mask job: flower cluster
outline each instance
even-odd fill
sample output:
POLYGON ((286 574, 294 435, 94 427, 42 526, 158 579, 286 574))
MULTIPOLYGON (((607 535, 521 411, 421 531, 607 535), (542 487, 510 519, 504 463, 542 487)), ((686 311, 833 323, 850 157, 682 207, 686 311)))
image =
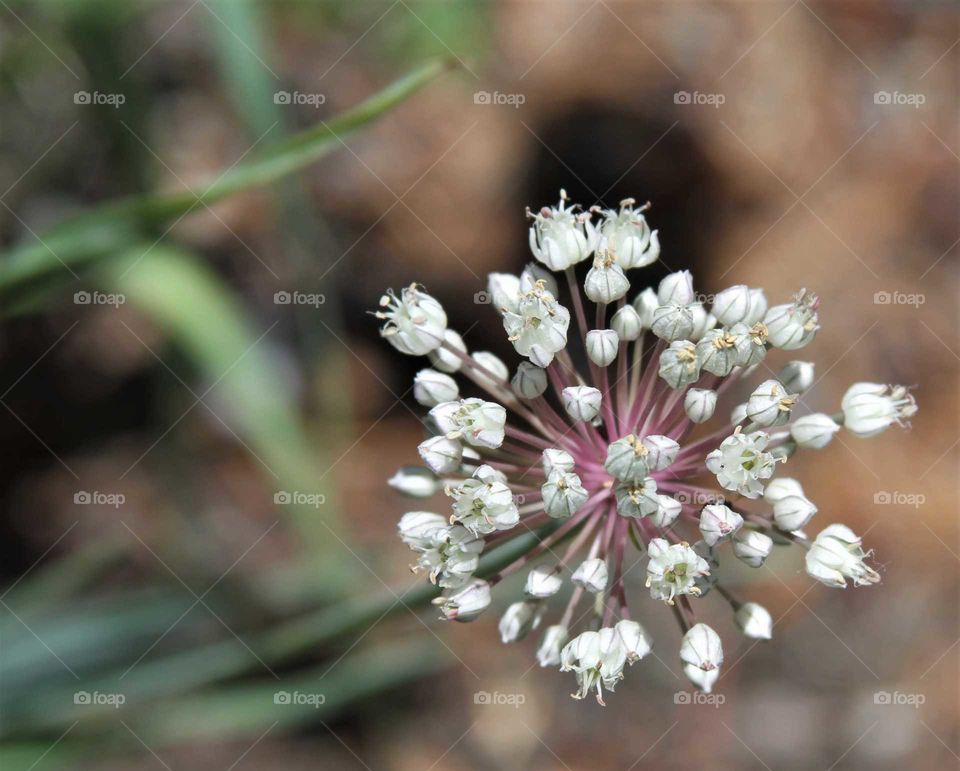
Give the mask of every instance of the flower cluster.
POLYGON ((490 274, 487 290, 520 361, 513 371, 492 352, 469 352, 437 301, 416 284, 381 299, 382 336, 403 353, 427 356, 430 364, 415 376, 414 396, 428 410, 428 436, 417 448, 425 465, 401 468, 389 483, 408 496, 427 499, 443 489, 453 502, 449 514, 410 511, 399 520, 400 536, 416 554, 415 567, 445 591, 435 600, 445 620, 472 621, 491 604, 491 589, 508 576, 525 571, 524 595, 508 606, 498 625, 503 642, 516 642, 538 627, 554 597, 571 588, 561 617, 545 629, 536 654, 538 664, 575 673, 578 698, 614 689, 626 667, 650 653, 653 641, 633 617, 626 589, 635 565, 642 565, 651 598, 670 606, 682 630, 679 657, 691 682, 708 693, 718 679, 724 656, 720 635, 697 618, 696 607, 712 590, 731 606, 733 622, 747 638, 770 639, 774 622, 763 606, 738 599, 715 575, 724 548, 749 567, 760 568, 775 545, 804 547, 808 574, 828 586, 867 585, 880 581, 856 535, 843 524, 829 524, 811 541, 803 531, 818 511, 797 480, 777 473, 798 449, 824 449, 842 427, 857 437, 874 436, 895 423, 904 426, 917 407, 906 387, 857 382, 847 390, 838 413, 793 415, 804 394, 815 384, 814 364, 793 359, 772 370, 766 355, 808 346, 819 330, 818 296, 803 288, 790 301, 769 307, 763 290, 739 284, 719 292, 708 308, 697 297, 689 271, 676 272, 630 299, 628 272, 653 264, 661 253, 658 236, 632 198, 615 210, 580 210, 561 192, 561 202, 531 215, 529 242, 535 260, 520 275, 490 274), (558 280, 551 271, 563 274, 569 308, 561 303, 558 280), (751 389, 742 385, 758 371, 771 375, 751 389), (574 267, 588 262, 581 289, 574 267), (454 373, 473 385, 463 396, 454 373), (592 327, 582 294, 595 305, 592 327), (574 357, 587 365, 579 372, 574 357))

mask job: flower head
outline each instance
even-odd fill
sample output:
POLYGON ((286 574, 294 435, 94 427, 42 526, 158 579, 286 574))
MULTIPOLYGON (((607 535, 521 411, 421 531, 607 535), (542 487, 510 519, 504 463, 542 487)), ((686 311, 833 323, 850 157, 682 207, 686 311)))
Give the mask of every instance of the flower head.
POLYGON ((769 307, 763 290, 740 284, 721 291, 706 308, 688 271, 674 271, 654 287, 640 286, 631 298, 631 277, 658 259, 661 244, 646 220, 647 209, 627 198, 618 209, 582 211, 562 194, 559 204, 531 215, 530 246, 536 261, 519 274, 491 273, 486 287, 491 303, 521 361, 508 362, 487 351, 469 352, 438 303, 415 283, 397 294, 386 292, 378 312, 384 337, 401 352, 428 357, 414 382, 414 399, 430 410, 425 425, 430 435, 417 448, 425 466, 401 468, 389 481, 401 494, 424 499, 443 489, 450 497, 449 512, 410 511, 399 520, 399 537, 414 551, 416 566, 444 591, 436 601, 443 618, 465 622, 484 612, 502 579, 518 573, 527 579, 497 625, 503 642, 520 642, 562 600, 566 606, 536 644, 537 663, 575 673, 578 698, 613 690, 628 665, 648 655, 654 642, 632 612, 656 609, 656 603, 631 595, 630 568, 641 554, 652 600, 670 604, 681 628, 680 654, 684 671, 694 684, 708 692, 718 680, 724 650, 718 633, 696 619, 703 602, 726 602, 744 635, 763 640, 772 634, 771 616, 759 605, 734 598, 717 570, 727 555, 759 568, 775 546, 795 544, 807 549, 806 572, 828 586, 867 585, 880 580, 857 536, 842 524, 826 527, 811 544, 800 531, 818 512, 798 480, 773 473, 796 452, 825 449, 839 429, 864 437, 907 422, 917 406, 907 388, 859 382, 846 392, 839 413, 793 414, 799 396, 814 384, 814 364, 800 361, 767 363, 765 358, 810 344, 819 328, 817 295, 802 289, 791 301, 769 307), (564 273, 567 308, 558 301, 558 280, 546 268, 564 273), (777 378, 751 377, 761 363, 777 378))

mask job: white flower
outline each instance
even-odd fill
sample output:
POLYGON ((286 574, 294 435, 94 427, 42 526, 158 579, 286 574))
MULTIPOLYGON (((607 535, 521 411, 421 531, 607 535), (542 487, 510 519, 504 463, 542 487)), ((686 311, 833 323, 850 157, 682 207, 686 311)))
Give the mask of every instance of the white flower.
POLYGON ((724 504, 711 504, 704 507, 701 513, 699 528, 705 542, 711 547, 733 535, 743 525, 743 518, 724 504))
POLYGON ((606 561, 602 559, 594 558, 583 561, 574 572, 571 579, 574 584, 582 587, 588 591, 599 595, 606 589, 608 578, 608 573, 606 561))
POLYGON ((763 499, 768 503, 775 504, 779 501, 791 496, 805 497, 802 487, 796 479, 788 477, 776 477, 769 482, 766 487, 763 494, 763 499))
POLYGON ((563 388, 561 393, 564 409, 575 420, 588 422, 593 420, 599 413, 602 397, 601 393, 598 389, 587 386, 574 386, 563 388))
POLYGON ((533 399, 540 396, 546 391, 548 384, 547 374, 545 370, 529 362, 524 361, 519 364, 516 372, 511 382, 513 392, 518 396, 525 399, 533 399))
POLYGON ((735 534, 733 542, 733 551, 736 557, 749 566, 756 568, 762 566, 772 549, 774 540, 765 534, 755 530, 741 529, 735 534))
POLYGON ((640 518, 653 514, 659 510, 660 502, 657 492, 657 484, 653 477, 647 477, 639 482, 629 482, 618 484, 615 490, 617 505, 617 509, 620 514, 627 517, 640 518))
POLYGON ((582 633, 568 643, 563 649, 561 655, 561 671, 575 671, 579 688, 574 698, 581 699, 595 689, 597 701, 603 706, 601 685, 612 692, 621 678, 627 655, 620 636, 614 628, 602 628, 598 632, 590 631, 582 633))
POLYGON ((544 667, 558 666, 561 662, 561 650, 566 643, 569 637, 568 629, 562 625, 553 625, 546 628, 536 655, 539 666, 544 667))
POLYGON ((735 622, 746 637, 754 639, 768 640, 772 638, 773 621, 769 612, 762 606, 753 602, 745 602, 737 609, 734 616, 735 622))
POLYGON ((651 328, 654 335, 661 339, 669 342, 683 340, 691 337, 695 327, 693 311, 693 305, 668 304, 659 306, 654 311, 651 328))
POLYGON ((730 332, 736 339, 737 365, 745 368, 754 366, 764 360, 767 353, 768 331, 765 325, 761 322, 756 322, 751 326, 741 323, 736 324, 730 328, 730 332))
POLYGON ((880 582, 880 575, 865 563, 865 559, 872 553, 863 551, 861 539, 847 527, 841 524, 832 524, 819 533, 806 555, 806 570, 809 575, 828 586, 842 588, 846 587, 846 578, 851 579, 855 586, 870 585, 880 582))
POLYGON ((657 295, 658 301, 661 306, 671 304, 685 306, 694 302, 696 297, 694 292, 692 275, 689 271, 685 270, 672 273, 663 278, 659 285, 657 295))
POLYGON ((846 392, 841 403, 844 419, 844 427, 856 436, 866 438, 880 433, 894 423, 904 426, 904 420, 915 414, 917 410, 915 399, 904 386, 891 386, 865 382, 853 384, 846 392))
POLYGON ((491 593, 489 583, 483 580, 476 579, 461 589, 449 595, 435 598, 432 603, 439 606, 444 619, 462 622, 472 621, 491 604, 491 593))
POLYGON ((774 456, 765 450, 769 438, 767 434, 761 431, 743 434, 739 429, 721 443, 720 447, 707 455, 706 464, 709 471, 717 476, 718 481, 724 489, 736 491, 748 498, 758 498, 763 490, 762 481, 772 476, 776 462, 774 456))
POLYGON ((401 290, 399 299, 391 289, 380 298, 379 304, 381 309, 373 315, 384 321, 379 333, 402 353, 413 355, 424 355, 436 349, 442 344, 447 322, 447 318, 441 304, 415 284, 401 290))
POLYGON ((600 367, 606 367, 616 358, 620 341, 617 333, 612 329, 590 330, 586 336, 586 347, 588 356, 593 363, 600 367))
POLYGON ((532 289, 521 296, 516 312, 508 311, 503 314, 503 324, 509 339, 518 353, 529 358, 532 363, 540 367, 547 367, 552 361, 555 354, 566 346, 570 315, 568 310, 557 302, 553 295, 545 287, 544 282, 538 281, 532 289))
POLYGON ((713 415, 715 411, 717 400, 717 392, 709 389, 691 388, 687 390, 684 399, 684 409, 687 416, 695 423, 703 423, 710 419, 713 415))
POLYGON ((689 341, 682 340, 671 342, 670 347, 661 354, 658 373, 672 388, 678 389, 696 382, 700 375, 700 363, 697 353, 697 346, 689 341))
POLYGON ((643 323, 638 313, 632 305, 626 305, 615 312, 611 320, 611 327, 617 334, 620 340, 629 342, 637 340, 643 332, 643 323))
POLYGON ((574 459, 569 453, 564 450, 552 448, 548 448, 543 451, 542 456, 542 463, 545 473, 548 477, 555 471, 568 472, 572 472, 576 464, 574 459))
POLYGON ((632 305, 636 311, 645 329, 651 329, 653 321, 653 315, 660 304, 657 298, 656 292, 651 288, 647 287, 632 301, 632 305))
POLYGON ((635 199, 626 199, 620 202, 620 211, 608 210, 603 211, 604 220, 599 227, 599 234, 608 241, 609 247, 615 254, 619 265, 623 270, 645 267, 656 262, 659 257, 660 247, 657 231, 651 231, 642 213, 648 207, 634 208, 635 199))
POLYGON ((494 272, 488 274, 487 291, 490 301, 499 312, 509 311, 516 312, 519 304, 519 298, 521 291, 519 277, 512 274, 494 272))
POLYGON ((792 303, 780 305, 769 309, 764 316, 763 321, 769 333, 769 342, 776 347, 786 350, 792 350, 800 348, 810 343, 819 328, 817 310, 820 301, 817 295, 803 288, 795 297, 792 303))
POLYGON ((541 566, 535 568, 528 573, 524 590, 526 595, 533 599, 543 599, 548 598, 556 594, 562 586, 563 582, 561 577, 556 570, 541 566))
POLYGON ((604 467, 610 474, 619 480, 626 482, 637 482, 643 480, 648 474, 650 470, 647 459, 650 450, 637 436, 630 434, 615 441, 608 446, 604 467))
POLYGON ((746 317, 741 322, 748 325, 753 325, 762 320, 767 310, 768 304, 764 293, 761 288, 750 288, 750 309, 746 317))
POLYGON ((417 569, 429 571, 430 581, 444 588, 457 588, 463 586, 477 568, 484 542, 460 525, 454 525, 430 531, 426 534, 424 546, 414 547, 419 554, 417 569))
POLYGON ((692 682, 705 692, 710 693, 719 675, 719 669, 724 660, 721 639, 713 629, 704 623, 697 623, 688 630, 682 640, 680 648, 680 658, 685 663, 684 672, 692 682))
POLYGON ((453 508, 453 520, 458 522, 475 535, 487 534, 497 530, 508 530, 519 522, 519 511, 514 501, 512 493, 503 474, 486 464, 477 467, 472 478, 466 480, 457 487, 448 488, 447 492, 454 499, 453 508))
POLYGON ((760 384, 752 393, 747 402, 747 416, 754 424, 765 427, 781 425, 788 420, 792 409, 797 399, 797 394, 788 394, 778 381, 770 379, 760 384))
POLYGON ((682 510, 682 504, 671 496, 663 494, 657 494, 657 501, 658 503, 657 510, 650 515, 650 520, 656 527, 663 528, 670 526, 679 516, 682 510))
POLYGON ((674 440, 669 437, 661 435, 650 435, 642 438, 642 444, 647 450, 646 461, 651 471, 658 471, 666 469, 675 461, 681 446, 674 440))
POLYGON ((743 321, 751 311, 751 299, 749 287, 742 285, 735 285, 716 294, 712 306, 712 313, 720 324, 728 327, 743 321))
POLYGON ((506 411, 501 405, 476 398, 469 398, 456 401, 446 402, 432 408, 429 413, 436 423, 440 430, 444 432, 448 439, 457 439, 461 438, 471 445, 494 449, 503 444, 506 418, 506 411))
POLYGON ((598 303, 611 303, 625 296, 631 286, 623 270, 617 263, 615 255, 608 248, 605 242, 601 241, 594 258, 593 264, 585 279, 584 290, 587 297, 592 301, 598 303))
POLYGON ((696 353, 702 369, 715 375, 723 377, 727 376, 738 363, 738 351, 737 347, 738 337, 725 328, 716 328, 708 331, 696 346, 696 353))
MULTIPOLYGON (((448 373, 455 373, 461 369, 463 361, 460 356, 445 347, 438 347, 427 354, 428 359, 435 369, 448 373)), ((448 328, 443 334, 443 343, 464 355, 468 352, 460 334, 448 328)))
POLYGON ((780 529, 787 532, 794 532, 804 527, 817 512, 817 507, 808 499, 801 492, 787 495, 778 495, 777 500, 773 502, 773 516, 776 526, 780 529))
POLYGON ((436 436, 421 442, 417 449, 422 459, 430 469, 437 474, 451 473, 460 467, 463 451, 462 445, 458 441, 442 436, 436 436))
POLYGON ((403 515, 398 524, 398 528, 401 539, 405 544, 415 549, 429 547, 433 542, 433 536, 438 531, 444 531, 448 526, 446 518, 438 513, 422 511, 413 511, 403 515))
POLYGON ((786 363, 777 374, 777 379, 789 392, 802 394, 812 386, 815 380, 815 363, 795 360, 786 363))
POLYGON ((443 402, 459 399, 459 391, 456 381, 448 375, 429 368, 419 370, 414 379, 414 397, 418 403, 424 406, 431 407, 443 402))
POLYGON ((472 358, 479 366, 477 373, 478 378, 484 382, 498 386, 509 379, 509 369, 505 363, 493 353, 485 351, 477 351, 472 354, 472 358), (491 373, 494 377, 487 374, 487 371, 491 373))
POLYGON ((507 643, 519 641, 524 638, 527 634, 538 626, 542 615, 542 607, 538 601, 519 601, 510 605, 501 618, 498 626, 502 642, 507 643))
POLYGON ((534 221, 529 230, 529 245, 534 257, 553 271, 562 271, 587 258, 594 251, 596 240, 596 231, 590 220, 590 214, 576 211, 576 206, 565 207, 566 193, 561 189, 560 201, 556 207, 544 207, 535 215, 528 213, 534 221))
POLYGON ((795 419, 790 428, 791 436, 800 448, 821 449, 829 444, 835 434, 840 428, 839 424, 829 415, 822 413, 815 413, 795 419))
POLYGON ((588 494, 577 474, 555 470, 549 474, 546 483, 541 486, 541 493, 545 511, 551 518, 566 518, 570 516, 586 502, 588 494))
POLYGON ((747 403, 743 403, 736 406, 731 412, 730 423, 735 426, 746 421, 747 403))
POLYGON ((698 342, 706 333, 717 325, 717 319, 711 314, 704 309, 701 303, 697 302, 688 306, 691 312, 693 322, 693 326, 691 331, 686 338, 693 342, 698 342))
POLYGON ((709 564, 701 557, 685 542, 671 545, 663 538, 653 538, 649 543, 646 587, 650 588, 652 598, 673 604, 673 598, 678 595, 692 595, 697 596, 702 592, 695 584, 696 578, 709 575, 709 564))
POLYGON ((613 626, 621 638, 621 642, 626 654, 627 662, 632 665, 646 656, 652 651, 653 643, 652 639, 639 623, 631 620, 621 620, 613 626))
POLYGON ((526 265, 520 276, 520 288, 521 294, 532 291, 537 284, 541 284, 554 297, 558 297, 558 284, 552 272, 541 265, 531 262, 526 265))
POLYGON ((403 494, 417 498, 428 498, 439 492, 442 487, 442 483, 430 469, 417 466, 403 466, 388 481, 389 485, 403 494))

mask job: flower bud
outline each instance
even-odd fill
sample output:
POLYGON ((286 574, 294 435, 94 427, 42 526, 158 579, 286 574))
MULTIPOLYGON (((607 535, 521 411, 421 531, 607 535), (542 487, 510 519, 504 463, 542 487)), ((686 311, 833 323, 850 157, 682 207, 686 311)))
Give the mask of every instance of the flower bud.
POLYGON ((417 466, 403 466, 388 481, 389 485, 404 495, 416 498, 429 498, 441 490, 444 485, 430 469, 417 466))
POLYGON ((419 371, 416 375, 414 381, 414 397, 418 403, 424 406, 431 407, 446 401, 451 401, 459 398, 459 393, 456 381, 450 376, 432 369, 427 368, 419 371))
POLYGON ((767 299, 762 289, 758 288, 752 288, 749 290, 750 296, 750 308, 746 317, 742 319, 742 323, 751 326, 759 322, 763 319, 768 307, 767 299))
POLYGON ((842 399, 841 406, 844 417, 844 427, 856 436, 866 438, 880 433, 894 423, 904 426, 904 419, 913 416, 917 410, 915 399, 904 386, 892 386, 870 383, 857 383, 849 388, 842 399))
POLYGON ((684 306, 694 302, 695 298, 692 275, 689 271, 685 270, 672 273, 663 278, 659 285, 657 295, 659 305, 664 306, 669 304, 684 306))
POLYGON ((501 618, 499 624, 499 630, 502 642, 507 643, 519 641, 539 625, 542 610, 539 601, 519 601, 510 605, 501 618))
POLYGON ((536 655, 538 663, 542 667, 558 666, 561 662, 561 651, 569 637, 568 629, 562 625, 552 625, 546 629, 536 655))
POLYGON ((563 582, 561 576, 554 570, 541 566, 535 568, 528 573, 524 591, 529 598, 536 599, 544 599, 555 595, 561 588, 563 582))
POLYGON ((748 565, 755 568, 761 567, 773 548, 773 540, 765 534, 755 530, 741 529, 735 535, 733 541, 733 551, 736 557, 748 565))
POLYGON ((430 543, 432 535, 445 529, 448 523, 444 516, 436 513, 423 511, 413 511, 403 515, 398 524, 399 535, 402 541, 413 549, 424 548, 430 543))
POLYGON ((815 363, 793 360, 783 366, 777 375, 777 380, 782 383, 787 392, 802 394, 813 385, 815 378, 815 363))
POLYGON ((548 384, 547 374, 545 370, 527 361, 520 363, 511 382, 512 390, 518 397, 526 399, 533 399, 540 396, 546 391, 548 384))
POLYGON ((468 622, 473 620, 490 605, 491 599, 490 587, 487 581, 476 579, 461 589, 445 597, 438 597, 433 600, 434 604, 439 605, 444 619, 462 622, 468 622))
POLYGON ((746 637, 754 639, 769 640, 772 636, 773 621, 769 612, 762 606, 753 602, 746 602, 737 609, 734 616, 735 622, 746 637))
POLYGON ((508 367, 501 359, 491 352, 483 351, 477 351, 472 354, 471 357, 475 363, 484 369, 489 371, 495 378, 480 369, 475 373, 478 380, 490 386, 500 386, 504 382, 508 380, 510 376, 508 367))
POLYGON ((737 285, 723 290, 716 294, 711 311, 721 325, 729 327, 743 321, 748 315, 750 311, 751 301, 749 288, 744 285, 737 285))
POLYGON ((684 409, 688 418, 695 423, 703 423, 710 419, 713 415, 716 407, 717 399, 717 395, 716 391, 708 389, 690 388, 685 395, 684 402, 684 409))
POLYGON ((795 496, 804 497, 804 492, 799 482, 795 479, 787 477, 776 477, 769 482, 764 491, 763 498, 767 503, 774 504, 783 499, 790 496, 795 496))
POLYGON ((585 279, 584 288, 585 293, 590 300, 596 303, 603 303, 608 304, 624 297, 629 290, 630 284, 622 268, 616 263, 615 258, 609 251, 602 251, 598 248, 593 264, 585 279))
POLYGON ((575 585, 581 586, 588 591, 597 594, 604 592, 606 588, 608 579, 608 573, 606 561, 598 558, 584 560, 573 573, 572 580, 575 585))
POLYGON ((574 386, 564 388, 561 394, 564 407, 569 416, 575 420, 582 421, 592 421, 599 413, 602 399, 601 392, 596 388, 585 386, 574 386))
POLYGON ((711 692, 712 688, 719 676, 719 668, 723 662, 722 640, 711 627, 702 623, 697 623, 687 631, 682 640, 680 648, 680 658, 685 663, 684 672, 693 683, 707 693, 711 692))
POLYGON ((636 435, 630 434, 611 443, 608 447, 606 460, 604 464, 605 469, 613 476, 619 480, 626 482, 640 481, 648 475, 650 469, 647 458, 650 450, 636 435))
POLYGON ((805 526, 817 512, 817 508, 812 502, 802 495, 787 495, 779 498, 773 505, 773 513, 776 526, 783 531, 792 532, 799 530, 805 526))
POLYGON ((656 292, 652 288, 647 287, 633 300, 632 304, 638 315, 644 329, 650 329, 652 326, 654 313, 660 304, 657 298, 656 292))
POLYGON ((823 413, 814 413, 796 419, 790 427, 791 436, 799 447, 806 448, 821 449, 829 444, 833 436, 840 428, 831 416, 823 413))
POLYGON ((694 330, 693 306, 671 304, 659 306, 654 312, 651 329, 656 336, 663 340, 670 342, 689 338, 694 330))
POLYGON ((625 305, 614 314, 611 320, 611 326, 618 336, 620 340, 629 342, 637 340, 643 332, 643 326, 642 321, 638 313, 632 305, 625 305))
POLYGON ((418 452, 425 463, 435 474, 442 474, 454 472, 459 468, 462 458, 463 448, 458 441, 442 436, 437 436, 426 440, 418 445, 418 452))
POLYGON ((607 367, 616 357, 618 352, 619 338, 616 332, 610 328, 602 330, 590 330, 586 336, 586 347, 587 355, 594 364, 600 367, 607 367))
POLYGON ((487 291, 490 301, 499 312, 508 311, 516 313, 519 305, 519 296, 521 292, 520 283, 520 278, 512 274, 500 273, 488 273, 487 291))
POLYGON ((700 362, 698 358, 696 346, 688 340, 673 341, 660 357, 658 374, 672 388, 679 389, 696 382, 700 375, 700 362))
POLYGON ((842 588, 846 587, 846 578, 853 580, 855 586, 870 585, 880 582, 880 576, 875 570, 866 565, 865 560, 870 554, 862 549, 862 540, 846 526, 839 524, 832 524, 823 530, 817 537, 806 555, 806 570, 809 575, 828 586, 842 588))
POLYGON ((731 412, 730 421, 732 425, 738 425, 743 423, 747 418, 747 403, 743 403, 736 406, 731 412))
POLYGON ((630 620, 622 620, 615 624, 614 628, 619 635, 625 652, 628 663, 632 664, 642 659, 652 651, 652 639, 638 622, 630 620))
POLYGON ((646 458, 647 465, 651 471, 659 471, 665 469, 674 462, 679 452, 680 446, 675 440, 663 435, 650 435, 642 439, 642 444, 648 451, 646 458))
POLYGON ((542 463, 546 476, 550 476, 554 471, 569 472, 573 470, 575 466, 575 462, 572 456, 567 452, 561 449, 548 448, 543 451, 542 456, 542 463))
POLYGON ((555 470, 549 474, 546 483, 541 486, 541 492, 544 509, 550 517, 559 519, 569 517, 587 501, 588 493, 581 483, 580 477, 574 473, 555 470))
MULTIPOLYGON (((459 371, 463 363, 462 359, 454 353, 442 347, 438 347, 427 354, 428 358, 434 368, 443 372, 452 373, 459 371)), ((467 351, 466 345, 459 334, 449 328, 443 335, 443 342, 466 355, 467 351)))
POLYGON ((747 416, 752 423, 758 426, 765 427, 781 425, 786 422, 797 399, 797 394, 787 394, 781 384, 775 380, 770 379, 763 382, 753 391, 747 402, 747 416))
POLYGON ((671 496, 664 494, 657 494, 658 509, 650 515, 650 520, 656 527, 663 528, 670 526, 679 516, 682 510, 682 504, 671 496))
POLYGON ((732 536, 743 524, 743 518, 724 504, 711 504, 704 507, 700 515, 699 528, 705 542, 712 547, 718 543, 732 536))

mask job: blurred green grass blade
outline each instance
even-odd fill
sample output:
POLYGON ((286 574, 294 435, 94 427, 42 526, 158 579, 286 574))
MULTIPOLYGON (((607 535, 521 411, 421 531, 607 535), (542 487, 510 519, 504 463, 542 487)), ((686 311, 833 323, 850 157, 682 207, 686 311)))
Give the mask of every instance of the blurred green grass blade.
MULTIPOLYGON (((325 467, 303 431, 296 398, 290 383, 283 379, 276 343, 278 321, 252 322, 239 299, 199 257, 179 249, 161 244, 151 248, 136 244, 122 257, 103 266, 100 276, 104 284, 124 293, 128 304, 146 315, 163 330, 168 341, 188 357, 195 370, 213 391, 203 399, 220 418, 209 416, 219 426, 221 421, 253 454, 252 464, 277 491, 296 491, 324 496, 322 506, 286 504, 276 511, 291 514, 314 557, 340 552, 320 518, 330 527, 336 527, 336 503, 329 488, 319 486, 317 469, 325 467)), ((207 389, 199 386, 193 389, 201 397, 207 389)))
POLYGON ((161 223, 222 200, 238 192, 267 184, 309 165, 340 145, 339 139, 365 126, 402 102, 450 66, 448 60, 434 60, 409 73, 347 112, 302 132, 265 150, 227 171, 198 193, 201 202, 189 191, 166 194, 148 194, 133 196, 74 217, 35 238, 31 236, 26 243, 0 254, 0 293, 9 293, 64 267, 77 268, 88 262, 113 256, 118 248, 129 242, 131 224, 144 227, 161 223), (125 233, 115 232, 119 226, 125 233))

